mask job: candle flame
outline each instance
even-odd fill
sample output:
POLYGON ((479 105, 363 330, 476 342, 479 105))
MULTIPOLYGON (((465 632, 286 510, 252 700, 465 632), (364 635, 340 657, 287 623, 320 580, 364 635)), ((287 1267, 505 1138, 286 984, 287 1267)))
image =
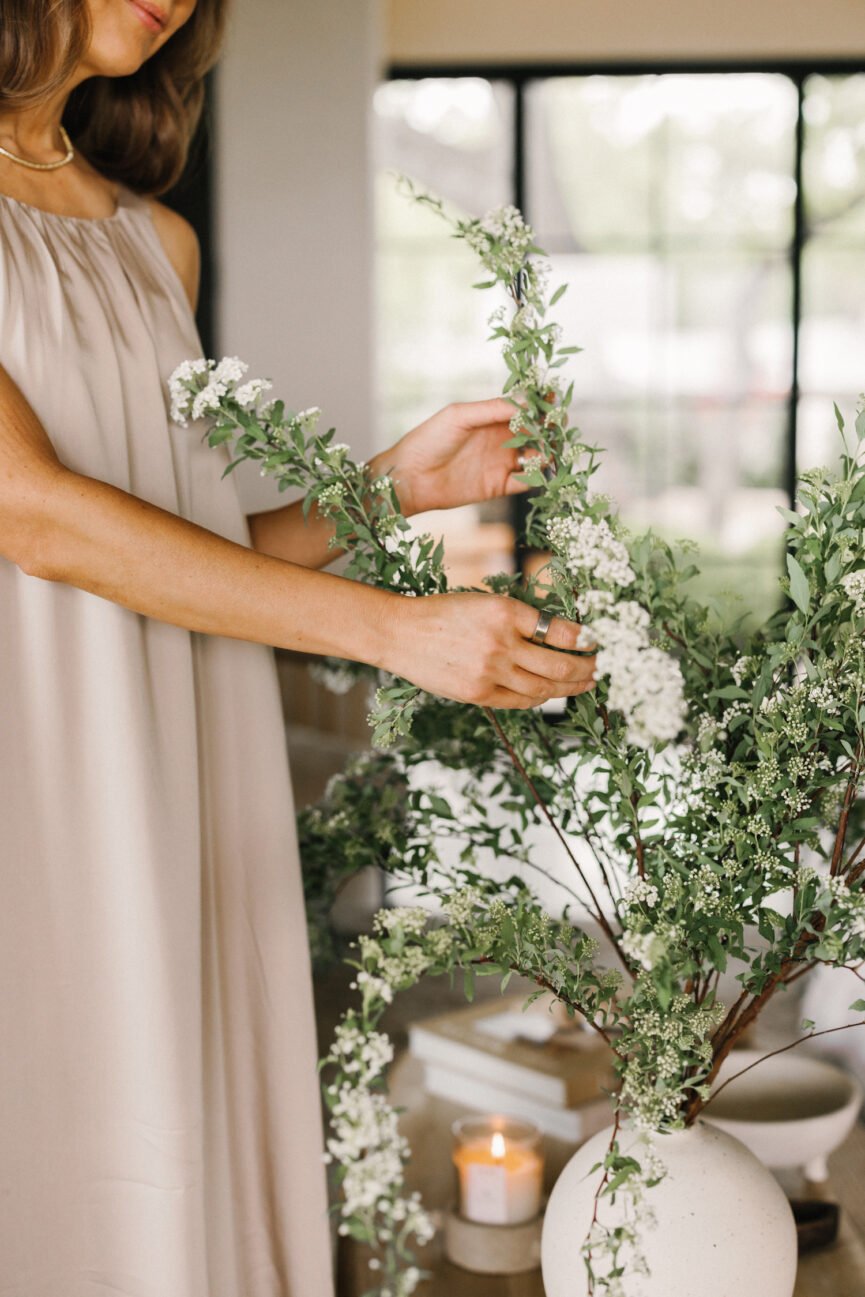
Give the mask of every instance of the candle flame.
POLYGON ((505 1139, 501 1132, 496 1132, 492 1135, 491 1144, 491 1154, 494 1159, 499 1160, 504 1159, 506 1150, 505 1139))

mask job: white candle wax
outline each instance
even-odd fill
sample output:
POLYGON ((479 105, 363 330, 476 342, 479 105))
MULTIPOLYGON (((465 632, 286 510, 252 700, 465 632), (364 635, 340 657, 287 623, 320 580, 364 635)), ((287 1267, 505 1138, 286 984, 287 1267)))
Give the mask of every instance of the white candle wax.
POLYGON ((543 1161, 535 1149, 508 1142, 501 1133, 495 1132, 490 1137, 478 1139, 463 1144, 455 1150, 454 1157, 460 1180, 460 1210, 464 1218, 479 1223, 500 1225, 517 1224, 534 1219, 540 1211, 543 1161))

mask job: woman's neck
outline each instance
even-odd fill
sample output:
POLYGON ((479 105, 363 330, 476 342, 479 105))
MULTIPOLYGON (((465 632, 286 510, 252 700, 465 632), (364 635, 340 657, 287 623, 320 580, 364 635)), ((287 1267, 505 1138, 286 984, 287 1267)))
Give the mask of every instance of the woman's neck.
POLYGON ((70 91, 68 87, 50 98, 36 105, 14 112, 0 112, 0 144, 16 153, 33 160, 49 159, 62 146, 59 129, 70 91))

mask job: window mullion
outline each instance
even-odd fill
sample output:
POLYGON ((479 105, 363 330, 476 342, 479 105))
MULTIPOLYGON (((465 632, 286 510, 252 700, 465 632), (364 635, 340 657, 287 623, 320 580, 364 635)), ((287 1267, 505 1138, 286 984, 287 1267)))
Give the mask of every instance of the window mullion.
POLYGON ((798 477, 797 450, 800 386, 799 372, 800 356, 800 337, 802 317, 802 261, 805 242, 807 237, 803 166, 805 135, 804 101, 805 89, 805 73, 799 73, 794 78, 797 91, 797 112, 794 169, 795 190, 794 223, 791 251, 792 298, 792 364, 784 484, 792 505, 795 498, 798 477))

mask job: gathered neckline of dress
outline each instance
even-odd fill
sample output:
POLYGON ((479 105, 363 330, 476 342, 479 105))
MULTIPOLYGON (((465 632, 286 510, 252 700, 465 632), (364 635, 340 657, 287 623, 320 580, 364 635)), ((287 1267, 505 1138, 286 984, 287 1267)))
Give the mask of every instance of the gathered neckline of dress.
POLYGON ((144 199, 119 182, 117 192, 117 199, 114 211, 107 215, 99 217, 85 217, 54 212, 31 203, 16 198, 0 191, 0 200, 39 217, 79 226, 103 227, 116 223, 127 209, 143 204, 144 199))

